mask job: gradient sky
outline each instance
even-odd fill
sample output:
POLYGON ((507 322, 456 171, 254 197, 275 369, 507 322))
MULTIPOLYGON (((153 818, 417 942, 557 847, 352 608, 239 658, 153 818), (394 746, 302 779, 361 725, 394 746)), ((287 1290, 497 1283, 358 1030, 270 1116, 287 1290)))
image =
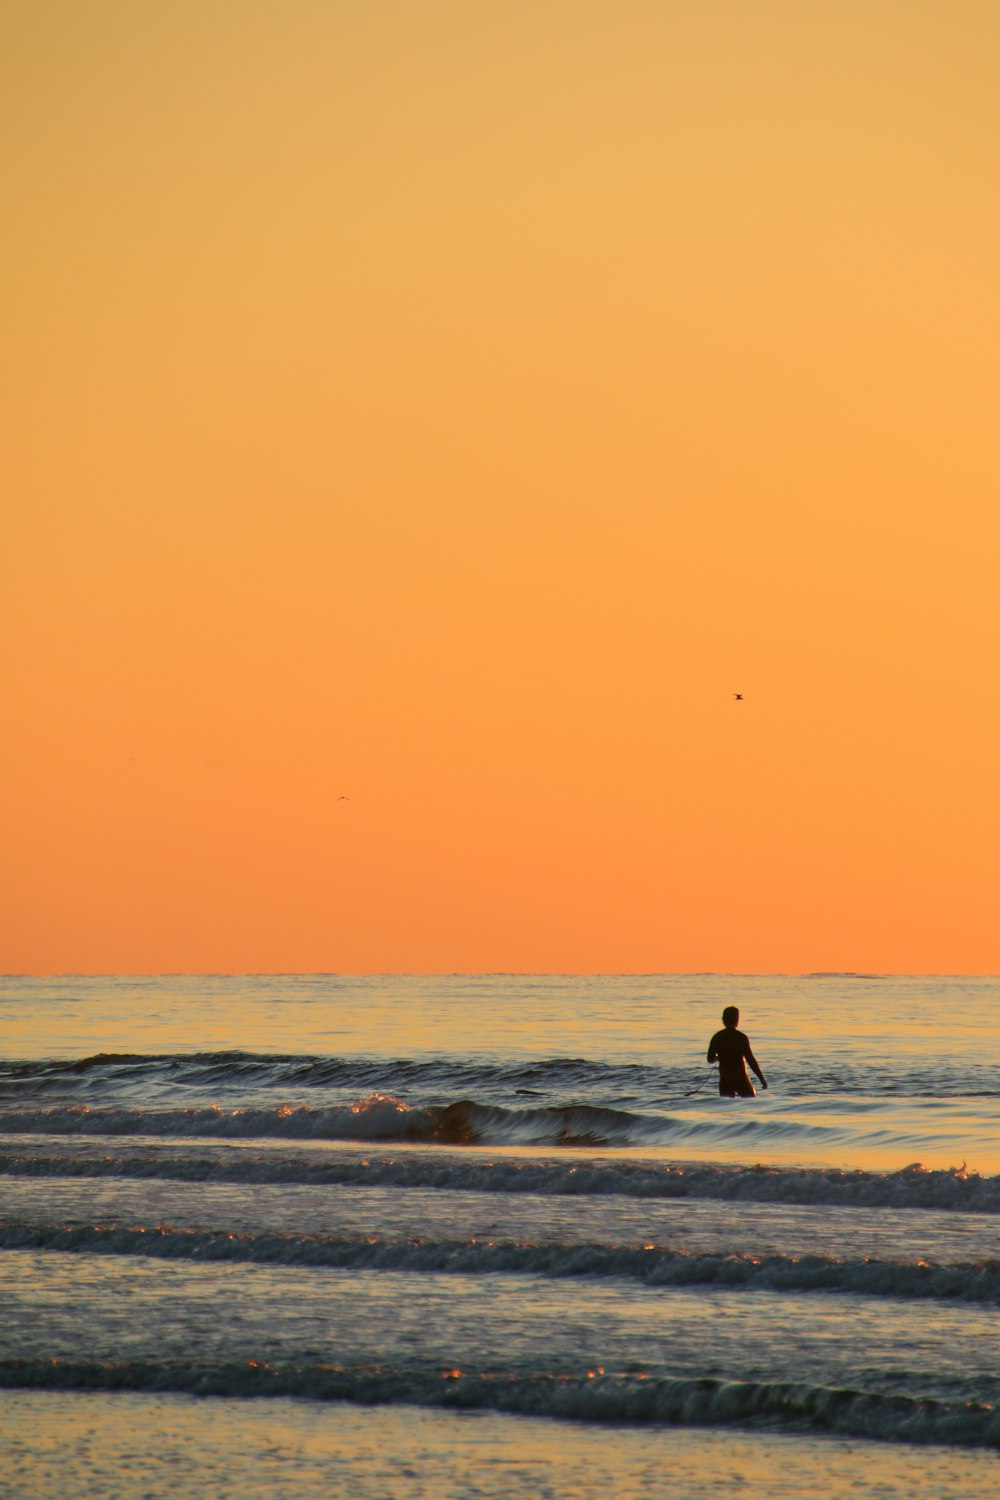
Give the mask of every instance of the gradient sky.
POLYGON ((991 0, 279 0, 1 0, 4 343, 0 968, 19 971, 871 970, 1000 971, 1000 589, 1000 7, 991 0))

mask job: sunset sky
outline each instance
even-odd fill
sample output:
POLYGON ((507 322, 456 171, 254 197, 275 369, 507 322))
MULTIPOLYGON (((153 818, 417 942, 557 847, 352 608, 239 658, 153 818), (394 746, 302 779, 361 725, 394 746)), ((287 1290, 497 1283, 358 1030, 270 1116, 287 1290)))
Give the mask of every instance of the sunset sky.
POLYGON ((0 969, 23 972, 522 970, 597 971, 1000 971, 1000 6, 989 0, 28 0, 0 3, 4 332, 0 969))

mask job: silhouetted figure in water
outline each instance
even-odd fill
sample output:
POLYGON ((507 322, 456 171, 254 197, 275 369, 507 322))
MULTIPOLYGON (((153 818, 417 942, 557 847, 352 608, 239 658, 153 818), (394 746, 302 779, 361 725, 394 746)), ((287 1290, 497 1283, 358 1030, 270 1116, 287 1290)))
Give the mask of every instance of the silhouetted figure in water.
POLYGON ((768 1085, 751 1049, 747 1036, 737 1029, 739 1020, 739 1010, 734 1005, 724 1008, 722 1015, 724 1029, 715 1033, 709 1044, 706 1061, 719 1063, 719 1095, 731 1097, 741 1096, 754 1097, 756 1092, 746 1070, 747 1062, 760 1081, 762 1088, 767 1089, 768 1085))

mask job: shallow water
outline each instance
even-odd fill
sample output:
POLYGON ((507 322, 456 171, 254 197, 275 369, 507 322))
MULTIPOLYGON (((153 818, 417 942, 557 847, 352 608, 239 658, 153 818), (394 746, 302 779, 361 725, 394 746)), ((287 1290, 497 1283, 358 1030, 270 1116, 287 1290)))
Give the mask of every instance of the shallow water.
POLYGON ((0 1348, 0 1384, 14 1442, 7 1459, 19 1493, 86 1494, 97 1462, 123 1494, 247 1491, 370 1494, 702 1494, 725 1480, 779 1496, 820 1461, 832 1494, 992 1494, 1000 1435, 1000 1069, 993 1028, 995 980, 699 977, 360 979, 317 977, 6 980, 0 990, 0 1289, 9 1312, 0 1348), (736 1003, 772 1088, 751 1100, 719 1100, 703 1052, 725 1003, 736 1003), (77 1458, 32 1443, 61 1420, 85 1424, 77 1458), (277 1436, 252 1473, 245 1464, 247 1407, 277 1436), (147 1437, 130 1458, 124 1424, 147 1437), (492 1467, 472 1476, 474 1451, 492 1467))
POLYGON ((548 1421, 483 1412, 456 1414, 406 1406, 373 1408, 280 1399, 264 1403, 215 1398, 208 1413, 204 1402, 188 1397, 12 1392, 5 1397, 5 1412, 14 1435, 5 1460, 13 1491, 26 1500, 50 1500, 53 1495, 101 1495, 104 1500, 131 1500, 140 1495, 246 1500, 263 1495, 295 1496, 297 1500, 327 1500, 332 1494, 359 1500, 528 1500, 662 1500, 663 1496, 710 1500, 722 1492, 796 1500, 815 1491, 819 1471, 830 1500, 962 1500, 994 1494, 998 1465, 994 1455, 946 1449, 685 1428, 646 1429, 548 1421))

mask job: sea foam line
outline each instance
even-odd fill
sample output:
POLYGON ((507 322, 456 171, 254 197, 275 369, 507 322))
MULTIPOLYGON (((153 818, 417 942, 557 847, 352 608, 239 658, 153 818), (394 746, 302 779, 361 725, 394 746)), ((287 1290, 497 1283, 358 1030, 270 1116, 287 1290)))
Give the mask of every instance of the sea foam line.
POLYGON ((278 1266, 462 1275, 523 1274, 553 1278, 627 1279, 651 1287, 705 1287, 966 1301, 981 1304, 1000 1303, 1000 1261, 947 1265, 816 1256, 700 1254, 655 1245, 633 1246, 537 1244, 477 1237, 467 1241, 386 1239, 374 1236, 259 1234, 179 1228, 169 1225, 25 1225, 0 1223, 0 1250, 52 1251, 209 1262, 231 1261, 278 1266))
POLYGON ((741 1429, 762 1426, 896 1442, 1000 1449, 1000 1415, 989 1405, 881 1395, 858 1390, 779 1382, 727 1381, 716 1378, 680 1378, 600 1369, 527 1373, 323 1364, 273 1365, 262 1359, 235 1363, 0 1359, 0 1388, 121 1391, 169 1391, 211 1396, 280 1396, 370 1404, 399 1404, 501 1412, 603 1423, 705 1426, 741 1429))
POLYGON ((180 1152, 156 1145, 119 1146, 114 1152, 99 1151, 90 1140, 53 1151, 49 1144, 0 1151, 0 1174, 25 1177, 110 1178, 328 1186, 407 1187, 495 1193, 525 1193, 557 1196, 614 1195, 632 1198, 671 1199, 695 1198, 733 1202, 769 1202, 799 1205, 925 1209, 986 1214, 1000 1214, 1000 1176, 985 1177, 961 1167, 928 1170, 916 1163, 895 1172, 706 1164, 656 1164, 624 1159, 545 1160, 428 1150, 393 1157, 324 1151, 308 1155, 278 1147, 263 1150, 198 1143, 180 1152))

